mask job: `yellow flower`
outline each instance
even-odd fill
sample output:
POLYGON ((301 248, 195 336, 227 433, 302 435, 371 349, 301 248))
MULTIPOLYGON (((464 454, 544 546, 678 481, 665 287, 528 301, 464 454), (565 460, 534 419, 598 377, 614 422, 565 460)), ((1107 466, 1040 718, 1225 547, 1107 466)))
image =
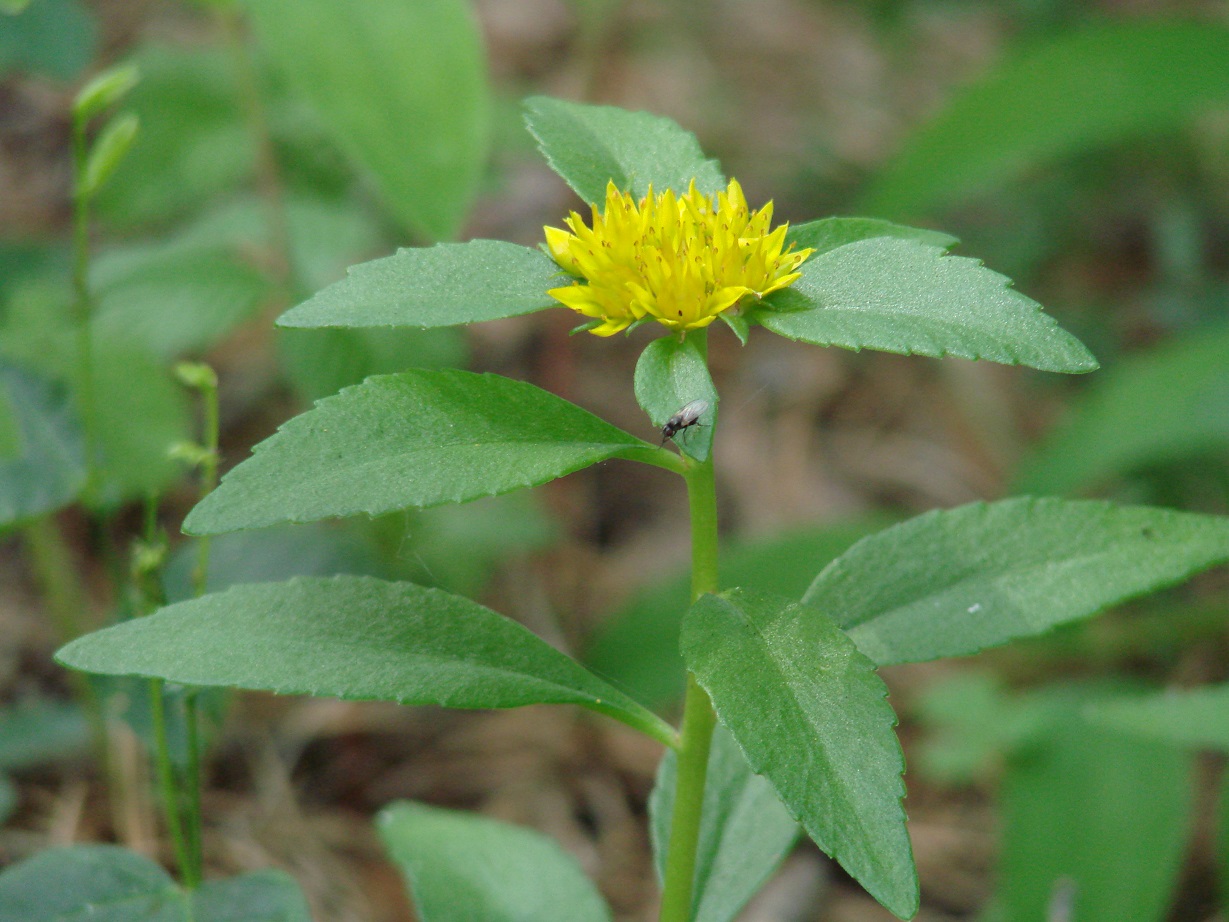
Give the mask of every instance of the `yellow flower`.
POLYGON ((714 204, 712 196, 699 194, 693 181, 686 195, 678 196, 670 190, 655 196, 651 187, 639 202, 609 183, 604 211, 592 208, 592 228, 574 211, 565 221, 571 232, 553 227, 544 228, 548 252, 563 269, 582 280, 547 292, 564 305, 599 322, 590 332, 607 337, 643 319, 654 319, 680 334, 707 326, 720 314, 748 298, 759 299, 798 280, 797 268, 814 251, 783 246, 788 224, 769 231, 773 203, 751 213, 738 183, 733 179, 714 204))

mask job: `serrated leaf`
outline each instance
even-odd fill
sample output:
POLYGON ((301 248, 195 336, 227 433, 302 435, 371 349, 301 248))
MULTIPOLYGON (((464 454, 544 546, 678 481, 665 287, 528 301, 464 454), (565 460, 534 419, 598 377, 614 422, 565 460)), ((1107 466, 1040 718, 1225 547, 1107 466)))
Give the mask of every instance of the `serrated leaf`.
POLYGON ((446 239, 457 234, 480 179, 488 147, 490 109, 481 39, 469 5, 461 0, 366 0, 358 4, 338 4, 330 0, 244 0, 260 42, 289 84, 309 101, 336 143, 373 178, 390 210, 404 226, 431 239, 446 239))
POLYGON ((881 665, 967 655, 1015 638, 1040 634, 1060 624, 1087 617, 1126 600, 1180 582, 1195 573, 1229 559, 1229 518, 1089 501, 1019 498, 989 504, 974 503, 951 510, 930 512, 861 541, 817 575, 802 601, 831 615, 847 631, 862 652, 881 665))
POLYGON ((919 904, 918 884, 902 805, 904 759, 893 729, 897 719, 886 699, 886 686, 843 631, 822 611, 767 594, 732 590, 719 596, 705 595, 686 613, 680 642, 687 665, 710 696, 718 716, 740 746, 753 770, 765 776, 811 838, 893 913, 902 919, 911 918, 919 904))
POLYGON ((1085 717, 1091 722, 1123 732, 1186 747, 1213 749, 1217 751, 1229 751, 1229 684, 1191 689, 1173 689, 1153 695, 1107 700, 1091 706, 1085 710, 1085 717))
POLYGON ((901 225, 880 219, 856 217, 830 217, 801 224, 790 225, 786 237, 786 245, 794 244, 796 249, 810 248, 815 250, 811 258, 851 243, 867 239, 886 237, 913 241, 947 250, 959 242, 957 238, 938 231, 901 225))
POLYGON ((1167 462, 1229 445, 1229 326, 1222 325, 1203 329, 1142 354, 1129 356, 1091 381, 1088 389, 1074 401, 1063 425, 1050 434, 1031 456, 1023 460, 1013 490, 1019 492, 1064 494, 1083 490, 1146 465, 1167 462))
POLYGON ((190 922, 186 902, 181 891, 161 866, 141 855, 113 845, 77 845, 69 847, 49 849, 0 872, 0 922, 76 922, 87 919, 91 922, 190 922))
POLYGON ((84 484, 86 472, 83 434, 69 391, 0 358, 0 399, 8 409, 16 440, 15 451, 0 456, 0 527, 51 512, 71 502, 84 484))
POLYGON ((290 875, 278 870, 262 870, 231 878, 207 881, 191 894, 192 922, 312 922, 308 905, 301 889, 290 875))
POLYGON ((704 462, 710 455, 717 419, 718 395, 709 373, 705 356, 693 337, 681 340, 668 336, 655 339, 641 353, 634 373, 634 388, 637 401, 659 431, 669 418, 698 401, 703 401, 705 406, 696 423, 676 434, 673 440, 680 450, 698 461, 704 462))
POLYGON ((545 291, 559 284, 560 267, 540 251, 501 241, 475 240, 460 244, 442 244, 427 248, 402 249, 392 256, 352 266, 345 277, 279 317, 277 324, 283 327, 443 327, 522 315, 558 305, 545 291))
POLYGON ((816 344, 939 357, 947 355, 1029 366, 1043 370, 1076 373, 1094 370, 1098 363, 1084 347, 1043 311, 1040 305, 1010 287, 1010 281, 972 259, 946 255, 943 248, 890 237, 878 237, 851 243, 809 258, 801 267, 802 277, 792 286, 769 295, 754 312, 754 319, 766 328, 788 338, 816 344))
POLYGON ((462 597, 408 583, 390 583, 368 577, 340 576, 331 578, 296 578, 287 582, 246 585, 168 606, 147 617, 127 621, 75 640, 56 654, 61 664, 87 672, 160 678, 186 685, 218 685, 276 692, 463 708, 504 708, 540 703, 576 703, 628 723, 662 741, 671 741, 674 732, 654 715, 515 622, 462 597))
POLYGON ((451 370, 418 370, 368 379, 291 420, 223 478, 219 487, 192 510, 183 526, 188 534, 210 534, 287 522, 301 522, 364 513, 371 516, 395 510, 471 500, 545 482, 611 457, 632 457, 655 460, 663 453, 573 404, 532 385, 499 376, 451 370))
MULTIPOLYGON (((693 922, 731 922, 775 871, 799 837, 799 827, 766 779, 753 773, 737 744, 723 726, 715 727, 707 771, 695 876, 693 922)), ((670 749, 663 758, 649 804, 651 831, 658 878, 664 878, 677 776, 677 754, 670 749)))
POLYGON ((610 913, 592 883, 585 877, 575 860, 542 834, 480 816, 401 801, 386 808, 377 818, 377 827, 389 856, 405 875, 421 920, 430 922, 609 922, 610 913))
POLYGON ((657 194, 669 189, 684 193, 694 178, 698 192, 711 195, 724 190, 727 184, 715 160, 706 159, 695 137, 668 118, 606 106, 587 105, 544 97, 533 97, 525 101, 526 124, 552 169, 587 203, 604 203, 608 182, 638 198, 647 195, 650 184, 657 194))
POLYGON ((950 203, 1057 156, 1110 144, 1135 135, 1163 131, 1183 123, 1202 109, 1222 106, 1229 97, 1229 29, 1213 21, 1140 20, 1090 26, 1023 49, 957 94, 935 119, 915 133, 898 156, 881 172, 862 200, 860 211, 899 216, 950 203))

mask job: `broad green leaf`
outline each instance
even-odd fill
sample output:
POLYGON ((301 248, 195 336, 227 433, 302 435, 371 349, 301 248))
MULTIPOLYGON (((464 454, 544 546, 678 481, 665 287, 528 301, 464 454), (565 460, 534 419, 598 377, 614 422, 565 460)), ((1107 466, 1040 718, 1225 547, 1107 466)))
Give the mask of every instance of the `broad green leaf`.
POLYGON ((717 420, 718 395, 709 373, 705 356, 693 337, 680 340, 668 335, 654 340, 642 352, 635 370, 634 387, 637 400, 656 428, 661 429, 668 419, 696 401, 703 401, 706 405, 697 423, 676 434, 673 440, 680 450, 699 461, 706 461, 710 454, 717 420))
POLYGON ((37 2, 17 5, 10 0, 9 14, 0 18, 0 78, 15 72, 42 74, 62 82, 71 81, 94 60, 99 31, 98 24, 88 5, 78 0, 41 0, 37 2))
POLYGON ((0 0, 0 13, 7 15, 15 15, 19 14, 29 6, 31 0, 0 0))
POLYGON ((91 146, 76 194, 90 200, 103 188, 127 154, 135 141, 139 130, 139 117, 132 113, 123 113, 106 125, 91 146))
POLYGON ((371 176, 392 213, 405 227, 430 239, 449 239, 459 230, 482 173, 488 145, 490 103, 485 78, 482 42, 470 7, 462 0, 369 0, 341 5, 330 0, 243 0, 263 48, 291 86, 310 103, 339 146, 371 176))
MULTIPOLYGON (((685 571, 645 586, 622 608, 603 623, 591 641, 584 659, 593 669, 652 706, 669 706, 681 696, 685 673, 677 645, 681 620, 690 603, 690 577, 685 571)), ((855 541, 892 523, 888 518, 872 517, 860 520, 745 540, 721 549, 719 569, 724 586, 740 586, 798 599, 813 579, 815 571, 848 549, 855 541)))
POLYGON ((646 461, 665 454, 572 404, 527 383, 491 375, 449 370, 408 372, 373 378, 318 403, 313 409, 287 422, 276 434, 256 447, 252 457, 229 472, 216 490, 195 507, 183 525, 189 534, 205 534, 363 513, 373 515, 401 509, 465 501, 536 485, 612 457, 635 457, 646 461))
POLYGON ((886 700, 887 689, 869 661, 830 617, 821 611, 772 595, 732 590, 719 596, 705 595, 687 612, 682 625, 681 645, 685 661, 710 696, 720 721, 730 730, 754 771, 767 777, 786 806, 821 849, 832 856, 882 904, 901 919, 911 918, 919 906, 918 884, 902 806, 904 758, 894 732, 896 717, 886 700))
POLYGON ((1090 707, 1085 715, 1089 721, 1119 731, 1181 746, 1229 751, 1229 684, 1193 689, 1174 689, 1148 696, 1106 700, 1090 707))
MULTIPOLYGON (((715 729, 708 765, 696 868, 693 922, 732 922, 749 899, 761 888, 792 848, 799 835, 799 827, 766 779, 753 773, 740 749, 726 729, 719 725, 715 729)), ((677 779, 677 755, 670 749, 661 763, 649 805, 655 861, 659 879, 663 879, 677 779)))
POLYGON ((44 699, 15 704, 0 711, 0 770, 21 770, 79 754, 87 750, 91 740, 89 724, 77 705, 44 699))
POLYGON ((403 249, 391 256, 350 267, 347 277, 283 314, 277 322, 282 327, 442 327, 516 316, 558 305, 545 291, 560 284, 561 269, 540 251, 501 241, 475 240, 461 244, 442 244, 427 248, 403 249))
POLYGON ((650 184, 657 194, 669 189, 684 193, 693 179, 699 192, 713 195, 727 187, 716 161, 706 159, 695 137, 668 118, 606 106, 587 105, 544 97, 533 97, 525 101, 526 124, 552 169, 587 203, 604 204, 608 182, 638 198, 647 195, 650 184))
POLYGON ((77 94, 73 102, 73 117, 83 123, 121 100, 139 81, 139 69, 133 62, 113 66, 94 76, 77 94))
POLYGON ((790 226, 786 236, 786 245, 794 244, 796 249, 812 248, 815 252, 810 259, 848 244, 867 239, 886 237, 913 241, 947 250, 959 242, 957 238, 938 231, 901 225, 880 219, 852 217, 831 217, 790 226))
POLYGON ((85 455, 82 431, 70 395, 66 389, 0 359, 0 400, 5 406, 14 425, 15 451, 0 455, 0 527, 50 512, 71 502, 77 495, 85 480, 85 455))
POLYGON ((421 922, 610 922, 609 910, 573 858, 550 839, 540 833, 484 817, 405 801, 389 805, 377 818, 377 827, 389 856, 406 877, 421 922))
POLYGON ((1229 445, 1229 324, 1206 328, 1140 355, 1132 355, 1092 380, 1087 391, 1074 403, 1068 417, 1022 465, 1013 490, 1020 492, 1069 493, 1083 490, 1146 465, 1167 462, 1229 445))
POLYGON ((1163 744, 1140 741, 1092 726, 1072 716, 1081 707, 1081 696, 1068 696, 1067 717, 1050 734, 1010 759, 1002 784, 1002 842, 999 866, 1000 896, 1008 921, 1047 919, 1057 890, 1068 889, 1079 922, 1158 922, 1164 918, 1181 869, 1192 800, 1190 757, 1163 744))
POLYGON ((1089 501, 1019 498, 989 504, 974 503, 951 510, 930 512, 865 539, 826 567, 803 596, 803 602, 829 614, 847 631, 862 652, 880 665, 968 655, 1018 637, 1038 635, 1060 624, 1097 613, 1126 600, 1184 581, 1193 574, 1229 559, 1229 518, 1089 501))
POLYGON ((227 879, 208 881, 191 894, 192 922, 312 922, 306 899, 295 880, 285 872, 274 870, 262 870, 227 879))
POLYGON ((955 96, 936 118, 915 133, 898 156, 880 174, 862 200, 860 211, 900 216, 955 202, 971 193, 1019 175, 1049 159, 1110 144, 1135 136, 1162 132, 1181 125, 1198 112, 1223 106, 1229 98, 1229 29, 1216 21, 1139 20, 1095 25, 1022 49, 955 96))
POLYGON ((340 576, 329 579, 302 577, 283 583, 246 585, 169 606, 147 617, 124 622, 75 640, 56 653, 61 664, 88 672, 161 678, 186 685, 219 685, 274 692, 464 708, 504 708, 540 703, 573 703, 622 720, 662 741, 671 741, 674 732, 654 715, 515 622, 459 596, 407 583, 390 583, 368 577, 340 576))
POLYGON ((851 243, 809 258, 801 267, 802 276, 793 286, 771 294, 754 311, 753 318, 772 332, 808 343, 939 357, 947 355, 1030 366, 1041 370, 1076 373, 1094 370, 1098 363, 1079 341, 1061 328, 1037 303, 1011 288, 1009 280, 969 258, 945 255, 943 248, 891 237, 878 237, 851 243))
POLYGON ((70 847, 48 849, 0 873, 0 922, 164 922, 189 922, 186 904, 181 891, 160 865, 136 853, 111 845, 78 845, 70 847))

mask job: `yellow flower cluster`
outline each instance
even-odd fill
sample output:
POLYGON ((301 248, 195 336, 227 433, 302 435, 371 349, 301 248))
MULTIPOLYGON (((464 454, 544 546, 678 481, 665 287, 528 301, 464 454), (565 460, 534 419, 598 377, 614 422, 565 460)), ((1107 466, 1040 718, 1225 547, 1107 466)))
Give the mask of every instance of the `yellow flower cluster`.
POLYGON ((772 202, 751 213, 738 182, 731 179, 727 189, 714 199, 697 191, 693 182, 684 196, 670 190, 655 196, 652 189, 639 202, 609 183, 604 212, 593 206, 591 229, 575 211, 565 220, 570 231, 545 227, 548 252, 563 269, 582 280, 547 292, 562 304, 601 323, 589 331, 600 336, 610 336, 645 318, 652 319, 679 333, 708 326, 718 315, 749 297, 757 299, 793 283, 801 276, 797 269, 813 250, 783 247, 788 224, 770 230, 772 202))

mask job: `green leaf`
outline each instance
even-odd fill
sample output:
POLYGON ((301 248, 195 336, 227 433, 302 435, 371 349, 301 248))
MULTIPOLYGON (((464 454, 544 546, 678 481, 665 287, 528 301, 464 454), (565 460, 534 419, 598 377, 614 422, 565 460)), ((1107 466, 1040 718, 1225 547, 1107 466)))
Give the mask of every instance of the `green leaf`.
POLYGON ((66 389, 0 359, 0 398, 11 416, 17 440, 16 451, 0 456, 0 527, 51 512, 72 502, 85 482, 85 453, 82 433, 71 397, 66 389))
POLYGON ((525 101, 526 124, 552 169, 587 203, 604 204, 608 182, 638 198, 647 195, 650 184, 657 194, 669 189, 684 193, 693 179, 699 192, 712 195, 725 190, 727 183, 715 161, 706 159, 695 137, 668 118, 606 106, 587 105, 544 97, 533 97, 525 101))
POLYGON ((959 243, 957 238, 938 231, 895 224, 881 219, 852 217, 830 217, 801 224, 791 225, 786 236, 786 245, 794 244, 796 249, 812 248, 816 251, 811 258, 861 240, 886 237, 913 241, 947 250, 959 243))
POLYGON ((1016 176, 1049 159, 1114 143, 1132 136, 1157 133, 1181 125, 1197 112, 1222 106, 1229 97, 1229 29, 1214 21, 1141 20, 1096 25, 1023 49, 956 95, 936 118, 916 133, 868 190, 859 208, 872 213, 902 216, 958 201, 971 193, 1016 176))
POLYGON ((1090 616, 1123 601, 1181 582, 1196 572, 1229 560, 1229 519, 1146 507, 1116 506, 1106 502, 1019 498, 989 504, 974 503, 951 510, 930 512, 861 541, 823 570, 803 597, 803 602, 830 614, 845 628, 863 653, 881 665, 967 655, 1018 637, 1037 635, 1066 622, 1090 616))
POLYGON ((296 881, 285 872, 274 870, 263 870, 232 878, 206 882, 191 894, 192 922, 311 922, 311 915, 305 898, 296 881))
POLYGON ((661 720, 516 623, 462 597, 408 583, 390 583, 362 576, 340 576, 329 579, 302 577, 283 583, 246 585, 165 607, 151 616, 127 621, 75 640, 56 654, 61 664, 88 672, 161 678, 186 685, 218 685, 276 692, 464 708, 502 708, 541 703, 576 703, 625 722, 662 741, 672 741, 674 732, 661 720))
POLYGON ((108 845, 78 845, 46 850, 0 873, 0 922, 76 922, 87 919, 91 922, 189 922, 187 908, 181 892, 169 875, 154 861, 120 847, 108 845))
MULTIPOLYGON (((604 622, 590 642, 585 659, 592 669, 652 706, 667 706, 681 697, 685 674, 678 643, 681 620, 690 603, 690 575, 685 571, 645 586, 622 608, 604 622)), ((740 586, 798 599, 813 579, 815 571, 849 548, 855 541, 891 523, 887 517, 870 517, 856 521, 766 536, 735 543, 721 549, 719 568, 724 586, 740 586)))
POLYGON ((79 122, 85 122, 122 99, 139 81, 139 69, 134 63, 127 63, 111 67, 96 75, 77 93, 73 103, 73 117, 79 122))
POLYGON ((1091 722, 1123 732, 1181 746, 1229 751, 1229 684, 1193 689, 1172 689, 1154 695, 1108 700, 1089 707, 1084 716, 1091 722))
POLYGON ((79 0, 40 0, 36 3, 23 4, 21 9, 9 8, 8 12, 17 14, 0 17, 0 78, 19 71, 45 75, 62 82, 71 81, 94 60, 98 41, 98 23, 88 6, 79 0))
POLYGON ((479 816, 400 801, 383 810, 377 820, 378 830, 391 860, 400 867, 410 886, 416 909, 424 922, 610 922, 610 913, 591 882, 584 875, 573 858, 551 840, 537 832, 479 816))
POLYGON ((1023 461, 1013 491, 1063 494, 1091 488, 1112 477, 1124 475, 1146 465, 1162 463, 1229 446, 1229 324, 1204 329, 1140 355, 1132 355, 1090 382, 1089 388, 1073 405, 1064 425, 1055 430, 1030 457, 1023 461))
POLYGON ((9 776, 5 774, 0 774, 0 824, 6 822, 16 810, 20 797, 17 787, 9 776))
POLYGON ((681 641, 685 662, 712 699, 717 715, 739 744, 754 771, 767 777, 780 797, 814 841, 898 918, 911 918, 919 906, 918 884, 902 807, 904 759, 893 729, 897 718, 886 701, 887 690, 871 663, 824 612, 771 595, 733 590, 720 596, 704 595, 684 616, 681 641))
POLYGON ((1190 757, 1170 747, 1123 737, 1070 717, 1087 697, 1068 694, 1067 720, 1059 724, 1047 739, 1036 741, 1010 761, 1002 783, 1002 842, 999 866, 1000 894, 1008 920, 1049 919, 1056 890, 1070 889, 1080 922, 1158 922, 1164 918, 1183 863, 1192 799, 1190 757))
POLYGON ((128 152, 136 138, 139 128, 139 119, 134 113, 123 113, 107 124, 91 146, 85 165, 80 186, 76 194, 86 199, 93 198, 108 181, 128 152))
POLYGON ((46 699, 37 699, 0 710, 0 770, 21 770, 80 754, 88 749, 91 738, 89 724, 78 706, 46 699))
POLYGON ((461 0, 366 0, 358 4, 338 4, 330 0, 244 0, 260 42, 289 84, 310 103, 338 145, 371 176, 392 213, 405 227, 431 239, 451 238, 458 232, 482 174, 488 146, 490 108, 481 39, 470 6, 461 0))
POLYGON ((529 384, 496 376, 448 370, 410 372, 373 378, 318 403, 315 408, 289 421, 273 436, 255 448, 253 456, 225 475, 220 486, 193 509, 183 526, 188 534, 211 534, 284 522, 303 522, 362 513, 373 515, 409 507, 424 507, 469 500, 536 485, 609 458, 634 456, 647 461, 665 454, 572 404, 529 384))
POLYGON ((443 327, 521 315, 560 305, 546 294, 547 289, 561 285, 561 269, 540 251, 501 241, 475 240, 461 244, 443 244, 428 248, 403 249, 391 256, 350 267, 346 278, 330 286, 284 314, 276 321, 282 327, 443 327))
MULTIPOLYGON (((692 922, 732 922, 749 899, 762 887, 792 848, 799 835, 799 828, 766 779, 753 773, 740 749, 727 730, 719 725, 715 729, 708 764, 695 876, 695 898, 692 922)), ((671 749, 662 761, 649 805, 655 860, 659 878, 664 878, 677 776, 677 754, 671 749)))
POLYGON ((1042 310, 1040 305, 1010 287, 1009 280, 969 258, 945 255, 943 248, 890 237, 878 237, 851 243, 808 259, 801 267, 802 277, 792 286, 769 295, 754 312, 754 319, 773 332, 808 343, 939 357, 947 355, 1030 366, 1041 370, 1076 373, 1094 370, 1098 364, 1089 352, 1042 310))
POLYGON ((706 359, 694 337, 681 340, 668 336, 655 339, 642 352, 635 369, 634 384, 636 399, 659 431, 667 420, 695 401, 702 400, 706 405, 697 423, 676 434, 673 440, 680 450, 698 461, 704 462, 710 455, 717 419, 718 395, 708 370, 706 359))
POLYGON ((29 5, 32 0, 0 0, 0 13, 7 15, 17 15, 24 11, 29 5))

